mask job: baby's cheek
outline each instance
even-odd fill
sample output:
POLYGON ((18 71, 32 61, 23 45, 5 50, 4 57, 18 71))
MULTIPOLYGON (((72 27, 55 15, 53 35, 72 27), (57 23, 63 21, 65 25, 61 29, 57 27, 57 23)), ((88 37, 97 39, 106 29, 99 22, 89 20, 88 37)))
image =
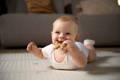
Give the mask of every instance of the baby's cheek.
POLYGON ((71 37, 67 36, 66 39, 67 40, 71 40, 71 37))
POLYGON ((52 38, 53 41, 56 41, 57 39, 56 35, 55 37, 54 35, 52 38))
POLYGON ((75 42, 75 39, 71 38, 70 38, 66 40, 69 40, 69 43, 75 42))

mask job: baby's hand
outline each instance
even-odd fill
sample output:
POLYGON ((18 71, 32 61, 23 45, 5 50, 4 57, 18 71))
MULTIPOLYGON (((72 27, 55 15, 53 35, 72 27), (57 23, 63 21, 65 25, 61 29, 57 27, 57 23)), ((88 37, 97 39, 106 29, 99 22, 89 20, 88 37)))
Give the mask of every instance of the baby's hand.
POLYGON ((76 47, 75 46, 74 42, 71 40, 67 40, 63 42, 63 45, 66 45, 67 50, 68 49, 76 47))
POLYGON ((29 42, 31 43, 28 43, 27 47, 27 51, 30 52, 35 52, 33 51, 37 49, 37 45, 33 42, 29 42))
POLYGON ((31 53, 32 53, 39 58, 44 59, 42 58, 46 58, 48 57, 44 57, 42 52, 42 48, 38 48, 36 44, 34 42, 30 42, 27 47, 27 51, 31 53))

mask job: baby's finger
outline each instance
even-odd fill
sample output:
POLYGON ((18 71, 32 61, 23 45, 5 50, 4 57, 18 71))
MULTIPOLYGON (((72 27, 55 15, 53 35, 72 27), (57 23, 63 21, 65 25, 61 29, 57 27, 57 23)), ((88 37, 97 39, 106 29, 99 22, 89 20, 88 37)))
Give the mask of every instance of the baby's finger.
POLYGON ((66 44, 70 44, 74 42, 71 40, 66 40, 62 43, 66 44))
POLYGON ((27 49, 27 51, 31 51, 32 47, 31 44, 28 44, 26 51, 27 49))
POLYGON ((66 41, 65 40, 62 44, 62 46, 67 46, 68 42, 66 41))

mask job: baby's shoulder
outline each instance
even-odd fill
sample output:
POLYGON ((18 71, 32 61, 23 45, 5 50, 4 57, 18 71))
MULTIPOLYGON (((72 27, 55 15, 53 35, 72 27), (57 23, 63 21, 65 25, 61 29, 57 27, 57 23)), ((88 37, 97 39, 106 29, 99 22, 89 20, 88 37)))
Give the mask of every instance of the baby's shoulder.
POLYGON ((83 43, 79 42, 75 42, 75 45, 83 46, 83 43))
POLYGON ((88 56, 88 50, 84 45, 83 43, 79 42, 75 42, 76 45, 80 51, 84 51, 83 52, 86 56, 87 58, 88 56))
POLYGON ((50 44, 42 48, 43 55, 47 57, 49 57, 51 53, 53 50, 53 44, 50 44))
POLYGON ((75 42, 75 45, 80 49, 84 49, 85 47, 83 43, 79 42, 75 42))
POLYGON ((42 48, 45 49, 52 49, 54 47, 53 44, 50 44, 44 47, 42 48))

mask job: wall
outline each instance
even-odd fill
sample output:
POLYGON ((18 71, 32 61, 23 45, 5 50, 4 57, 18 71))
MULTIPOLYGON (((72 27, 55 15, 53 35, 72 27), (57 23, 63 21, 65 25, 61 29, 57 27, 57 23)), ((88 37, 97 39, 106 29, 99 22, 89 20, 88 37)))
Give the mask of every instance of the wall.
POLYGON ((8 11, 8 13, 26 13, 27 12, 25 4, 25 0, 6 0, 8 11))
POLYGON ((82 14, 120 14, 120 6, 118 6, 117 1, 118 0, 72 0, 73 8, 74 15, 75 14, 79 14, 77 15, 82 14))

